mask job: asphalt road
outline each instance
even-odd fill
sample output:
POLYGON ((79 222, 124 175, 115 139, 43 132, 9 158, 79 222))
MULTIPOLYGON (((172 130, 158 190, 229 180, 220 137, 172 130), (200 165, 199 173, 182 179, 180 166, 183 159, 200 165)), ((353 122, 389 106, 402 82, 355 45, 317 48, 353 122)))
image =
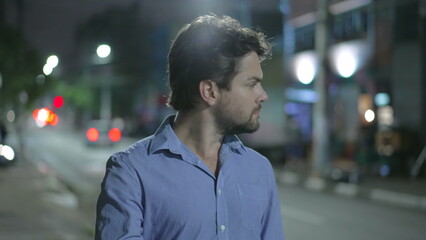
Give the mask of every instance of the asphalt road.
MULTIPOLYGON (((365 199, 349 198, 326 193, 314 192, 290 186, 279 185, 279 190, 281 202, 284 228, 286 239, 291 240, 311 239, 320 240, 340 239, 351 240, 359 239, 366 240, 421 240, 426 238, 426 213, 404 208, 391 206, 369 201, 365 199)), ((60 131, 59 129, 51 128, 49 129, 30 129, 25 137, 28 154, 35 161, 41 161, 47 164, 51 170, 77 194, 80 208, 85 212, 89 220, 94 222, 94 209, 104 171, 106 161, 111 154, 128 146, 131 142, 123 142, 111 148, 89 148, 84 143, 84 135, 77 132, 60 131)))
POLYGON ((27 151, 32 160, 44 163, 61 181, 66 184, 71 191, 75 193, 78 199, 78 204, 82 211, 86 214, 88 219, 94 224, 95 218, 95 209, 96 201, 100 191, 100 185, 105 172, 105 165, 110 155, 128 146, 131 142, 121 142, 110 147, 89 147, 84 143, 85 137, 84 133, 67 131, 53 128, 47 128, 39 129, 33 128, 28 130, 25 136, 25 143, 27 151))
POLYGON ((358 240, 420 240, 425 239, 426 233, 426 213, 404 208, 396 207, 373 202, 365 199, 348 198, 327 193, 319 193, 293 187, 288 187, 280 186, 279 189, 282 207, 284 227, 286 235, 286 239, 304 239, 327 240, 333 239, 358 240))

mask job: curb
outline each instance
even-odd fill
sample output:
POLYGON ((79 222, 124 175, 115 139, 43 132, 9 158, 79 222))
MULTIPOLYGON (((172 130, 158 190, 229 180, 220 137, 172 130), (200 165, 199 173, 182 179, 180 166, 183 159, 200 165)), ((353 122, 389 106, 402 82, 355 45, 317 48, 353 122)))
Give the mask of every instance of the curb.
POLYGON ((380 188, 372 188, 352 183, 336 182, 317 177, 303 176, 300 174, 290 171, 276 170, 276 179, 279 184, 290 186, 296 186, 304 188, 310 191, 331 193, 339 196, 353 198, 362 198, 377 202, 389 204, 396 206, 405 207, 421 210, 426 212, 426 196, 416 195, 399 192, 380 188))

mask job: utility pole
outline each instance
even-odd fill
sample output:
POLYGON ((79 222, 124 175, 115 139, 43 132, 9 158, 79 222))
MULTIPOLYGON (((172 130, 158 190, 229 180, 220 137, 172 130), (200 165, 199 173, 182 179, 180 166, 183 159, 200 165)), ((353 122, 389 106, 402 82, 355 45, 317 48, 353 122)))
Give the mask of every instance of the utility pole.
POLYGON ((315 46, 317 57, 317 62, 319 66, 317 76, 314 82, 317 95, 317 101, 314 105, 313 114, 313 149, 312 153, 313 159, 313 170, 312 174, 321 176, 325 174, 330 163, 329 142, 329 130, 327 114, 327 68, 328 70, 327 63, 328 33, 328 22, 329 18, 328 7, 328 0, 317 0, 317 20, 315 32, 315 46))

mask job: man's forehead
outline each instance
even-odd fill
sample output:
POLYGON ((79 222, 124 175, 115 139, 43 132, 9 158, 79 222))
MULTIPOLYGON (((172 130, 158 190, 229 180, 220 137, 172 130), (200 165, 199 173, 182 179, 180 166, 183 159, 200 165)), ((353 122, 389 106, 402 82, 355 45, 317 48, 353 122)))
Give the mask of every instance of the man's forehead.
POLYGON ((238 60, 235 69, 235 75, 243 74, 252 75, 255 77, 262 79, 263 78, 263 74, 262 69, 260 63, 260 59, 259 59, 257 54, 255 52, 254 54, 250 54, 244 56, 238 60))

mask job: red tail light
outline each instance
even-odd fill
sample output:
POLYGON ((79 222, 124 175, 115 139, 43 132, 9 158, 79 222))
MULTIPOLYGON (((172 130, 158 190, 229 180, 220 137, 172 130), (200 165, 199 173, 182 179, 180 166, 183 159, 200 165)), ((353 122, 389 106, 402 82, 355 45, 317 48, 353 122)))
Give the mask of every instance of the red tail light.
POLYGON ((116 128, 113 128, 109 130, 108 135, 109 139, 114 142, 116 142, 120 140, 121 138, 121 133, 120 129, 116 128))
POLYGON ((89 128, 86 133, 86 136, 88 140, 94 142, 98 140, 99 138, 99 131, 95 128, 89 128))

